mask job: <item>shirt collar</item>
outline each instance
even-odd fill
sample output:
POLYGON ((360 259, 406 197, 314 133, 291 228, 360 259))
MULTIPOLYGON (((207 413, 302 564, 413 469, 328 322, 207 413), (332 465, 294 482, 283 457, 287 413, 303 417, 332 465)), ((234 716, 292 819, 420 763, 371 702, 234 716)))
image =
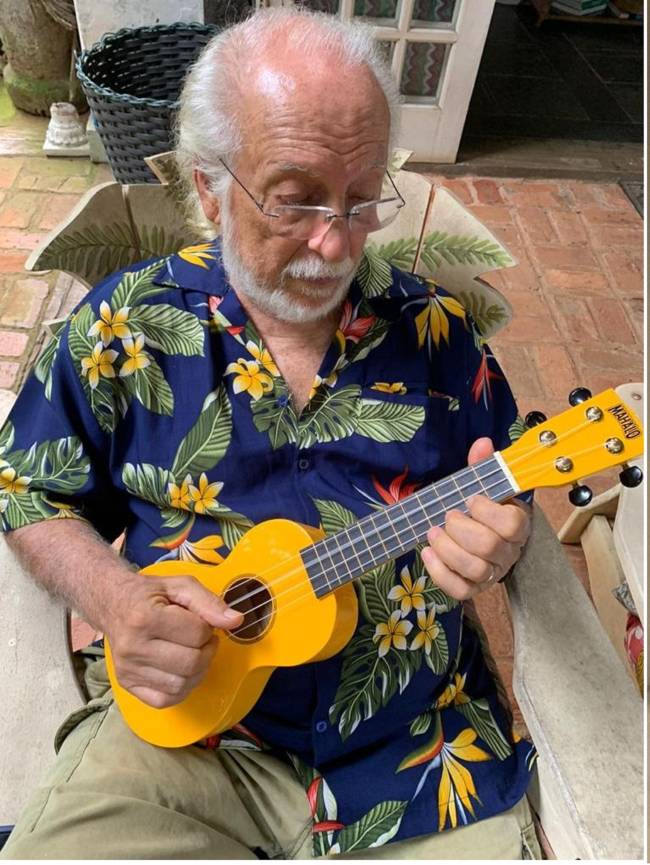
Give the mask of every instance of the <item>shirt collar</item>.
MULTIPOLYGON (((160 270, 153 279, 154 284, 162 287, 177 288, 202 292, 208 295, 224 297, 231 289, 223 264, 220 237, 214 240, 187 247, 165 259, 160 270)), ((428 286, 425 280, 420 277, 392 268, 392 278, 390 286, 384 291, 374 297, 366 297, 372 306, 376 301, 381 303, 393 299, 403 301, 407 298, 427 297, 428 293, 428 286)), ((355 279, 350 289, 350 299, 355 303, 361 299, 362 293, 359 282, 355 279)))

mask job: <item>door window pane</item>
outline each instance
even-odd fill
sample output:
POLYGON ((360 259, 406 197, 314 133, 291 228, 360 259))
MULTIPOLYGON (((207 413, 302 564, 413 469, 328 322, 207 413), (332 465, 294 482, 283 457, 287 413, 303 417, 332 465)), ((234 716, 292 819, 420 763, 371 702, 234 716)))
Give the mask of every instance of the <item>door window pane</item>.
POLYGON ((449 49, 449 45, 424 42, 407 42, 400 90, 403 95, 414 97, 424 97, 427 102, 438 97, 441 82, 444 68, 449 49))
POLYGON ((392 23, 396 20, 398 12, 398 0, 355 0, 354 15, 359 16, 376 19, 389 19, 392 23))
POLYGON ((339 0, 301 0, 300 5, 308 8, 314 11, 334 14, 338 14, 339 10, 339 0))
POLYGON ((422 27, 422 26, 437 27, 451 24, 454 22, 457 9, 459 5, 458 0, 415 0, 412 17, 411 26, 422 27))

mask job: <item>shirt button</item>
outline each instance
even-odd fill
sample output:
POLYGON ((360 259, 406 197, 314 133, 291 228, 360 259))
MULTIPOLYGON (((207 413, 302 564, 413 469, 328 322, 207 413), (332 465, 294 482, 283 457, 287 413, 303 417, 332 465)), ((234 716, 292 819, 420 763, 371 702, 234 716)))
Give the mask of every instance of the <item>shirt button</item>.
POLYGON ((328 726, 327 722, 323 721, 319 721, 318 723, 317 721, 315 728, 318 733, 323 733, 327 730, 328 726))
POLYGON ((307 470, 310 466, 310 460, 306 457, 303 456, 298 459, 297 465, 300 470, 307 470))

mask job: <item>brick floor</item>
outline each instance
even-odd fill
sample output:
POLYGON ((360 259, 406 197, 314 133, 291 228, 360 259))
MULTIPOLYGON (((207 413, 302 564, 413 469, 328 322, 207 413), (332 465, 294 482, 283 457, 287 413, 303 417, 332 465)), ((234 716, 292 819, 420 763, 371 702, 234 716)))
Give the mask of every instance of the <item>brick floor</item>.
MULTIPOLYGON (((618 185, 574 180, 537 180, 489 177, 444 177, 431 172, 430 179, 448 188, 509 246, 520 264, 486 278, 509 298, 515 309, 515 320, 495 337, 491 346, 508 375, 523 412, 538 408, 550 415, 566 408, 568 392, 579 383, 596 390, 643 378, 643 264, 642 221, 618 185)), ((46 121, 18 114, 9 126, 0 127, 0 271, 3 275, 0 291, 0 405, 7 407, 35 357, 43 338, 43 321, 68 313, 85 291, 68 276, 51 272, 31 276, 22 269, 27 256, 88 188, 110 179, 108 168, 82 159, 45 159, 40 150, 46 121)), ((509 682, 512 668, 512 639, 503 588, 482 595, 477 605, 504 680, 509 682)), ((536 496, 554 527, 558 529, 570 512, 566 491, 543 490, 536 496)), ((571 563, 585 581, 584 561, 578 550, 569 550, 571 563)), ((596 493, 613 483, 615 472, 592 481, 596 493)), ((90 638, 91 630, 78 624, 74 633, 77 645, 90 638)))

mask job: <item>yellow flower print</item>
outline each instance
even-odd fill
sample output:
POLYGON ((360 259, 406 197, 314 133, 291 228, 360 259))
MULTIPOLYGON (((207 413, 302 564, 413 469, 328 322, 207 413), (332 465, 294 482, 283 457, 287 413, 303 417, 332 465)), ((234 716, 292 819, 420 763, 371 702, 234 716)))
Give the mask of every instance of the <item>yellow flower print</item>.
POLYGON ((48 504, 57 509, 55 519, 77 519, 79 518, 70 504, 53 501, 48 500, 48 504))
POLYGON ((106 348, 115 338, 125 339, 131 337, 131 332, 127 323, 128 319, 129 307, 123 307, 112 313, 110 306, 106 301, 102 301, 100 307, 100 319, 95 322, 88 331, 88 336, 93 337, 99 337, 106 348))
POLYGON ((249 340, 246 344, 246 348, 258 363, 258 364, 266 369, 272 376, 277 377, 281 374, 272 357, 268 350, 257 345, 252 341, 249 340))
POLYGON ((234 374, 235 378, 233 384, 233 393, 248 392, 254 401, 259 400, 263 394, 272 391, 273 385, 271 377, 267 374, 261 371, 259 363, 240 358, 237 362, 230 363, 225 370, 225 374, 234 374))
POLYGON ((465 693, 464 688, 466 678, 466 674, 461 675, 456 673, 453 682, 448 685, 436 701, 435 706, 436 709, 443 709, 450 705, 458 705, 471 702, 471 698, 465 693))
POLYGON ((413 609, 420 611, 425 609, 425 602, 423 593, 426 585, 426 576, 421 576, 414 583, 411 577, 408 568, 404 567, 401 572, 400 577, 402 584, 394 586, 389 592, 388 597, 391 600, 400 601, 401 616, 406 616, 413 609))
POLYGON ((377 624, 375 632, 373 636, 373 642, 379 643, 379 648, 378 653, 379 657, 385 656, 392 646, 399 650, 403 650, 407 649, 406 635, 408 635, 412 629, 412 624, 405 620, 401 620, 400 611, 394 611, 387 622, 377 624))
POLYGON ((129 359, 122 364, 119 373, 120 377, 126 377, 150 365, 150 358, 144 350, 144 334, 138 334, 134 340, 130 338, 123 340, 123 348, 129 359))
POLYGON ((210 564, 218 564, 224 561, 224 557, 220 555, 217 551, 224 544, 222 536, 216 535, 208 535, 200 540, 191 542, 187 539, 179 548, 179 561, 186 561, 210 564))
POLYGON ((415 320, 418 336, 418 347, 422 348, 428 336, 432 338, 436 348, 439 348, 441 337, 448 343, 449 339, 449 324, 448 313, 465 320, 465 309, 459 301, 449 296, 438 296, 437 291, 437 285, 431 280, 426 280, 428 285, 429 299, 423 311, 416 316, 415 320))
POLYGON ((402 382, 396 382, 392 383, 384 382, 376 382, 371 387, 372 390, 386 393, 405 394, 407 393, 407 389, 402 382))
POLYGON ((189 484, 189 494, 193 503, 193 508, 196 513, 202 514, 208 512, 215 502, 217 496, 223 487, 223 482, 214 482, 209 484, 206 474, 202 473, 199 479, 199 487, 189 484))
POLYGON ((191 264, 207 269, 209 268, 205 261, 214 260, 215 256, 211 254, 213 245, 212 242, 202 243, 203 244, 192 245, 180 250, 178 254, 180 258, 191 264))
POLYGON ((192 477, 188 474, 179 486, 172 482, 168 483, 168 491, 172 508, 187 510, 189 511, 191 498, 189 488, 192 477))
POLYGON ((451 828, 456 828, 458 821, 458 809, 463 813, 467 811, 474 817, 472 797, 479 802, 471 772, 459 762, 459 758, 466 762, 480 762, 490 760, 490 756, 484 751, 473 744, 478 735, 472 728, 466 728, 451 742, 445 742, 441 750, 442 772, 438 791, 439 831, 444 830, 448 818, 451 828))
POLYGON ((338 375, 336 372, 332 372, 328 377, 323 378, 319 375, 315 375, 308 398, 308 402, 315 396, 319 387, 324 384, 329 387, 334 387, 338 379, 338 375))
POLYGON ((118 356, 118 352, 108 349, 104 349, 103 342, 98 342, 95 346, 90 356, 81 359, 81 364, 82 374, 87 377, 91 388, 95 389, 99 383, 100 375, 106 378, 115 378, 115 372, 113 364, 118 356))
POLYGON ((16 470, 6 461, 0 459, 0 493, 7 494, 22 494, 27 493, 31 478, 27 476, 18 476, 16 470))
POLYGON ((419 631, 413 640, 410 647, 412 651, 424 647, 427 654, 430 654, 432 645, 438 636, 441 629, 435 619, 435 607, 427 612, 423 611, 417 611, 417 623, 419 631))

